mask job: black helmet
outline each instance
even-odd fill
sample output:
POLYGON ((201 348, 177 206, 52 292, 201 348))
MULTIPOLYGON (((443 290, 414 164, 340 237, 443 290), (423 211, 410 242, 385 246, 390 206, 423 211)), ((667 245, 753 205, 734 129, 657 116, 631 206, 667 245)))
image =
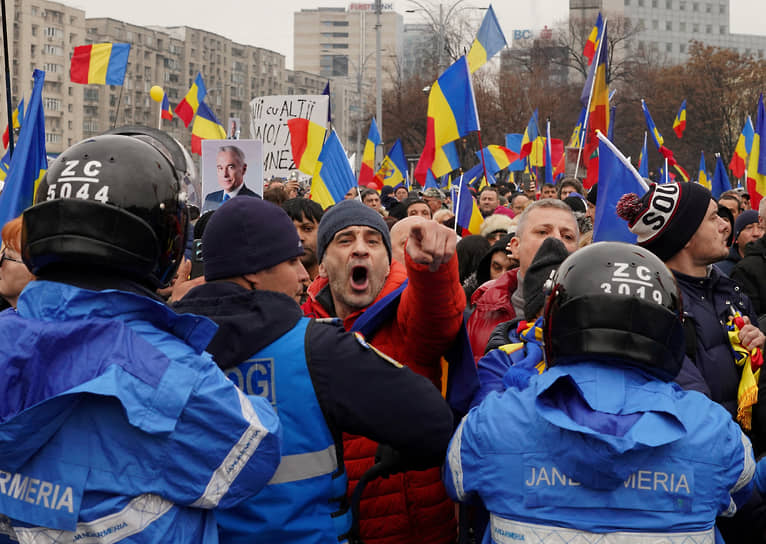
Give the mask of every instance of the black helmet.
POLYGON ((109 272, 147 283, 155 287, 167 285, 174 275, 183 254, 188 224, 187 209, 176 170, 163 153, 151 144, 129 136, 102 135, 79 142, 59 155, 50 166, 35 195, 35 205, 25 211, 23 217, 22 241, 23 259, 32 272, 39 275, 49 266, 73 266, 85 271, 109 272))
POLYGON ((681 295, 673 275, 663 262, 650 251, 635 245, 616 242, 601 242, 583 248, 569 256, 560 266, 553 279, 553 289, 545 309, 544 344, 548 366, 584 360, 598 360, 638 366, 665 380, 672 380, 680 370, 685 352, 685 338, 683 325, 681 295))

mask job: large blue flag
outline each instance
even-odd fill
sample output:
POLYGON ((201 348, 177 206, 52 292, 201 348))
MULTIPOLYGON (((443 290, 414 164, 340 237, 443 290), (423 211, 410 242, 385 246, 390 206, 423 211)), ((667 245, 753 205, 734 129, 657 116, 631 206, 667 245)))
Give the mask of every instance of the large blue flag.
POLYGON ((42 100, 42 91, 46 72, 36 69, 33 74, 34 84, 33 88, 24 117, 24 124, 20 130, 18 143, 11 158, 9 169, 0 198, 0 226, 20 215, 26 208, 32 205, 36 186, 47 170, 47 163, 45 143, 45 121, 42 100))
POLYGON ((716 165, 711 186, 711 191, 714 199, 718 199, 722 193, 731 189, 730 181, 726 172, 726 168, 720 155, 717 155, 716 165))
POLYGON ((320 204, 324 209, 343 200, 346 193, 357 184, 344 150, 335 130, 332 130, 330 135, 325 142, 319 155, 311 187, 311 199, 320 204))
POLYGON ((603 134, 599 132, 599 178, 596 209, 594 223, 593 241, 620 241, 635 244, 637 236, 629 230, 627 222, 619 217, 616 212, 617 203, 624 194, 631 193, 643 195, 649 188, 631 164, 603 134))
POLYGON ((433 188, 439 188, 436 179, 431 170, 432 169, 428 169, 424 189, 433 188))

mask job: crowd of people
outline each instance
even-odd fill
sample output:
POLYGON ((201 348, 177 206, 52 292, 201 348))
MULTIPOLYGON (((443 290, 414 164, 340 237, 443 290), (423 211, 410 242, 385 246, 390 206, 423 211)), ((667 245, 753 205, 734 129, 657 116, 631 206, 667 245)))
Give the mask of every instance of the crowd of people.
POLYGON ((0 542, 343 542, 375 544, 557 542, 701 542, 766 543, 766 460, 766 403, 759 400, 766 305, 766 199, 753 211, 742 189, 715 198, 696 183, 653 184, 645 195, 625 194, 616 211, 636 236, 636 244, 591 241, 598 188, 587 189, 574 177, 552 184, 498 182, 472 194, 484 219, 479 235, 457 229, 449 195, 439 189, 354 187, 342 201, 323 211, 294 180, 267 182, 263 195, 244 189, 245 159, 226 148, 225 185, 191 226, 179 168, 159 138, 115 133, 77 143, 52 162, 29 209, 1 229, 0 294, 7 307, 0 315, 0 369, 4 386, 0 410, 0 542), (48 186, 101 183, 110 199, 49 198, 48 186))

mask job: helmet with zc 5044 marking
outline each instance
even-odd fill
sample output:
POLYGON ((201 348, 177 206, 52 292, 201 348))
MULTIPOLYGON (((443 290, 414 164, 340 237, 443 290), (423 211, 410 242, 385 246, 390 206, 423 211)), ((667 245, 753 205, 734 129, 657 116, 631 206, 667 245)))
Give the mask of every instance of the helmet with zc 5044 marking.
POLYGON ((664 380, 672 380, 680 370, 685 352, 685 339, 681 295, 673 274, 658 257, 648 250, 635 245, 617 242, 600 242, 580 249, 565 259, 551 280, 552 290, 544 312, 544 341, 547 364, 551 366, 586 361, 597 361, 638 367, 664 380))
POLYGON ((155 287, 167 286, 173 277, 182 258, 188 225, 188 213, 178 174, 168 158, 150 143, 129 136, 103 135, 81 141, 60 154, 50 166, 36 193, 33 206, 25 210, 23 217, 22 252, 24 261, 33 273, 44 278, 46 271, 61 267, 97 271, 131 279, 155 287))

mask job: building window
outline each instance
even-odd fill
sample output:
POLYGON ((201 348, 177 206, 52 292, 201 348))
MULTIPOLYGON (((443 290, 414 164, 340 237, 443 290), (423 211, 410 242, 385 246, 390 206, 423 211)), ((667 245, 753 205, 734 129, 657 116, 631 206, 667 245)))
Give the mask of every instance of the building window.
POLYGON ((63 137, 59 134, 49 133, 46 132, 45 136, 46 144, 56 144, 61 143, 63 137))
POLYGON ((686 9, 686 0, 680 0, 679 3, 679 10, 681 11, 685 11, 686 9))
POLYGON ((699 23, 693 23, 692 28, 693 33, 699 33, 700 29, 699 23))
POLYGON ((686 32, 686 22, 682 21, 679 24, 679 31, 682 32, 686 32))
POLYGON ((672 31, 672 21, 666 21, 665 30, 668 31, 672 31))
POLYGON ((53 111, 61 111, 62 100, 48 97, 44 99, 44 105, 46 110, 53 111))
POLYGON ((658 6, 658 0, 652 0, 652 8, 657 8, 658 6))
POLYGON ((673 48, 672 47, 672 43, 666 43, 666 48, 665 46, 666 52, 671 53, 673 48))
POLYGON ((712 34, 712 26, 711 24, 707 24, 706 27, 706 34, 712 34))
POLYGON ((681 53, 685 53, 686 51, 686 44, 680 44, 679 47, 679 52, 681 53))
POLYGON ((698 12, 699 10, 699 2, 692 2, 692 11, 694 12, 698 12))
POLYGON ((656 20, 652 20, 652 30, 658 30, 659 26, 659 22, 656 20))
POLYGON ((645 3, 645 0, 638 0, 638 6, 640 7, 644 7, 645 3))
POLYGON ((724 4, 719 4, 719 14, 723 15, 726 14, 726 5, 724 4))
POLYGON ((666 0, 666 9, 671 10, 672 8, 672 0, 666 0))
POLYGON ((712 14, 712 4, 708 3, 707 5, 706 3, 706 13, 710 14, 711 12, 712 14))

